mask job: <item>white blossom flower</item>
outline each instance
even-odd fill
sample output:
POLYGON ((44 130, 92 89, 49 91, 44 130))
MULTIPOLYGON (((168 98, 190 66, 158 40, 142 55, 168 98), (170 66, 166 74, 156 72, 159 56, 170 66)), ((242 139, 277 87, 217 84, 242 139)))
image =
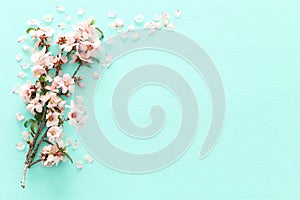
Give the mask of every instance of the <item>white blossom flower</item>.
POLYGON ((47 132, 47 137, 48 137, 50 142, 54 142, 56 138, 57 139, 60 138, 62 134, 62 128, 57 126, 52 126, 47 132))
POLYGON ((17 43, 21 43, 25 42, 25 39, 26 41, 28 37, 27 36, 27 35, 23 35, 19 37, 17 41, 19 42, 17 43))
POLYGON ((25 143, 24 142, 20 142, 16 144, 16 147, 19 151, 23 151, 25 148, 25 143))
POLYGON ((113 11, 109 11, 107 14, 109 18, 115 18, 117 15, 117 13, 113 11))
POLYGON ((39 21, 35 19, 30 19, 32 20, 28 20, 27 23, 28 26, 39 26, 40 24, 40 22, 39 21))
POLYGON ((140 14, 138 14, 134 17, 134 21, 137 23, 142 23, 144 19, 144 15, 140 14))
POLYGON ((24 51, 30 50, 30 46, 26 45, 23 45, 22 48, 23 52, 24 51))
POLYGON ((16 114, 16 119, 19 121, 23 121, 25 117, 19 113, 16 114))
POLYGON ((123 29, 124 24, 122 19, 118 18, 116 18, 115 21, 114 21, 109 24, 110 28, 117 30, 121 29, 122 27, 123 29))
POLYGON ((64 6, 60 5, 56 6, 56 9, 60 12, 64 12, 65 10, 64 6))
POLYGON ((23 57, 22 54, 18 54, 16 57, 16 59, 19 63, 21 61, 23 57))
POLYGON ((82 160, 81 162, 80 160, 76 162, 76 168, 81 169, 83 168, 83 165, 82 160))
POLYGON ((66 24, 62 22, 63 23, 59 23, 58 26, 59 29, 66 29, 67 28, 67 24, 66 24))
POLYGON ((172 31, 176 30, 175 29, 175 25, 172 23, 170 23, 166 26, 167 30, 172 31))
POLYGON ((24 62, 21 66, 22 69, 26 69, 30 67, 30 63, 26 62, 24 62))
POLYGON ((22 78, 24 78, 26 75, 27 74, 23 71, 19 71, 17 75, 17 77, 22 78))
POLYGON ((133 25, 129 25, 127 28, 128 31, 130 32, 134 31, 136 27, 133 25))
POLYGON ((95 79, 99 79, 99 75, 100 77, 99 73, 95 72, 93 74, 93 78, 95 79))
POLYGON ((77 149, 78 147, 78 141, 76 140, 74 140, 72 147, 73 149, 77 149))
POLYGON ((47 127, 56 126, 58 125, 59 121, 58 116, 59 118, 59 113, 55 112, 56 111, 52 112, 50 111, 46 116, 47 121, 46 125, 47 127))
POLYGON ((23 131, 22 134, 22 138, 23 140, 27 140, 30 135, 30 132, 26 131, 23 131))
POLYGON ((40 101, 40 95, 41 94, 37 93, 35 98, 33 99, 27 104, 26 109, 32 113, 34 115, 37 113, 35 112, 41 113, 43 109, 43 106, 40 101))
POLYGON ((92 163, 94 161, 93 157, 89 155, 85 155, 84 157, 86 162, 88 163, 92 163))
POLYGON ((69 122, 71 126, 75 126, 78 131, 83 124, 84 126, 86 119, 87 121, 86 111, 83 105, 83 98, 79 96, 76 98, 76 102, 75 103, 72 99, 69 106, 66 107, 70 108, 70 112, 68 114, 69 122))
POLYGON ((181 9, 180 11, 179 9, 175 11, 175 16, 178 18, 182 17, 181 16, 181 9))
POLYGON ((86 10, 82 7, 83 8, 79 8, 77 14, 79 15, 83 15, 85 11, 86 10))
MULTIPOLYGON (((64 155, 57 146, 58 145, 51 145, 51 144, 47 146, 44 146, 41 152, 42 165, 45 166, 51 167, 55 165, 57 166, 60 161, 65 161, 64 155)), ((58 146, 61 148, 63 148, 63 146, 58 146)))
POLYGON ((161 16, 161 19, 163 23, 163 25, 167 26, 169 23, 170 16, 169 15, 167 12, 163 12, 161 16))
POLYGON ((55 18, 51 15, 48 14, 43 16, 43 20, 48 23, 53 21, 54 19, 55 18))
POLYGON ((31 67, 31 71, 33 72, 33 77, 38 78, 42 75, 46 73, 46 71, 44 67, 40 65, 33 65, 35 66, 31 67))
POLYGON ((26 83, 27 84, 25 84, 21 86, 19 94, 22 98, 24 102, 28 103, 30 99, 32 92, 35 91, 35 90, 32 85, 28 80, 26 83))

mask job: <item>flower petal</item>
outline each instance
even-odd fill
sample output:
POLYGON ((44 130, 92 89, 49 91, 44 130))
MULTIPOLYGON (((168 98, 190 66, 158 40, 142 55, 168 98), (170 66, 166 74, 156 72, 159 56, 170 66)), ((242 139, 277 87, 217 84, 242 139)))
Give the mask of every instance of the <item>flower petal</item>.
POLYGON ((65 10, 64 6, 59 5, 55 7, 57 8, 56 9, 60 12, 64 12, 65 10))
POLYGON ((72 147, 73 149, 77 149, 78 147, 78 141, 76 140, 74 140, 72 147))
POLYGON ((113 11, 109 11, 107 14, 109 18, 115 18, 117 15, 118 14, 113 11))
POLYGON ((134 17, 134 21, 137 23, 142 23, 144 19, 144 16, 142 14, 138 14, 134 17))
POLYGON ((16 114, 16 119, 19 121, 23 121, 25 117, 19 113, 16 114))
POLYGON ((178 18, 182 17, 181 16, 181 9, 180 11, 179 9, 175 11, 175 16, 178 18))
POLYGON ((86 10, 82 7, 81 9, 80 7, 77 13, 79 15, 83 15, 85 11, 86 10))
POLYGON ((30 63, 26 62, 22 64, 21 67, 22 69, 26 69, 30 67, 30 63))
POLYGON ((26 74, 24 71, 20 71, 19 73, 18 71, 17 77, 22 78, 23 78, 27 75, 26 74))
POLYGON ((76 162, 76 168, 81 169, 83 168, 83 165, 82 160, 81 162, 80 160, 76 162))
POLYGON ((40 24, 41 23, 37 20, 35 19, 31 19, 26 22, 28 26, 39 26, 40 24))
POLYGON ((17 43, 22 43, 27 39, 27 35, 22 35, 24 36, 20 36, 17 41, 19 42, 17 43))
POLYGON ((93 78, 95 79, 99 79, 99 75, 100 77, 99 73, 95 72, 93 74, 93 78))
POLYGON ((67 22, 71 21, 71 17, 68 13, 66 16, 66 21, 69 21, 67 22))
POLYGON ((23 57, 22 54, 18 54, 16 57, 16 59, 19 63, 21 61, 23 57))
POLYGON ((67 27, 68 26, 64 23, 59 23, 58 26, 59 29, 66 29, 67 27))
POLYGON ((86 162, 88 163, 92 163, 94 161, 93 157, 89 155, 85 155, 84 157, 86 162))
POLYGON ((44 21, 50 23, 48 22, 52 22, 54 19, 52 15, 46 14, 48 15, 44 15, 43 18, 44 21))
POLYGON ((24 142, 20 142, 16 144, 16 147, 19 151, 23 151, 25 148, 25 143, 24 142))

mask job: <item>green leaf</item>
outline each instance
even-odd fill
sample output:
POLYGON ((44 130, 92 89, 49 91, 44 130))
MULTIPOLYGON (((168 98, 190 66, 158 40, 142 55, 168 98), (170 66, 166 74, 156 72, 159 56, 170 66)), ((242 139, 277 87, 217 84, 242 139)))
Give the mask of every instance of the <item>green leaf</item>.
POLYGON ((42 118, 43 113, 38 113, 35 115, 35 119, 40 122, 42 118))
POLYGON ((90 25, 94 25, 96 21, 95 20, 94 18, 90 23, 90 25))
POLYGON ((37 28, 36 28, 31 27, 27 29, 26 31, 27 35, 31 30, 37 30, 37 28))
POLYGON ((88 64, 86 64, 83 66, 90 68, 92 68, 92 66, 88 64))
POLYGON ((100 39, 101 41, 104 37, 104 34, 102 30, 99 28, 97 27, 95 28, 98 32, 99 30, 100 35, 101 33, 100 39))
POLYGON ((27 128, 29 124, 33 122, 34 121, 36 120, 33 119, 29 119, 24 122, 24 127, 27 128))
POLYGON ((73 165, 73 161, 69 154, 65 152, 62 152, 71 162, 73 165))

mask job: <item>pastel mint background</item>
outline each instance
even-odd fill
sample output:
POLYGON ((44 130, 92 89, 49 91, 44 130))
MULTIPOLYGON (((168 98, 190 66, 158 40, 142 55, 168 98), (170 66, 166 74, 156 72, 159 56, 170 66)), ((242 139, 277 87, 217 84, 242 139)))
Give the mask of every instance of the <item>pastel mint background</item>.
MULTIPOLYGON (((176 199, 180 200, 217 199, 300 199, 300 122, 300 83, 299 79, 300 55, 300 2, 296 0, 261 1, 257 0, 247 1, 232 0, 224 1, 206 1, 202 0, 184 1, 172 0, 161 1, 155 0, 107 1, 39 1, 35 0, 23 1, 10 0, 1 3, 1 46, 0 50, 1 62, 0 97, 0 153, 0 200, 28 199, 120 199, 124 200, 143 199, 176 199), (191 38, 204 48, 215 63, 223 80, 227 99, 227 109, 225 125, 221 138, 211 154, 203 160, 197 159, 210 119, 211 107, 205 86, 200 76, 194 74, 188 65, 180 66, 179 58, 169 59, 170 55, 166 55, 160 52, 148 52, 132 54, 116 63, 103 77, 99 86, 108 96, 119 77, 132 67, 153 62, 169 65, 180 71, 188 80, 194 89, 199 100, 200 110, 200 127, 194 142, 184 156, 168 168, 154 173, 138 175, 124 173, 113 170, 97 162, 90 165, 85 164, 81 172, 68 162, 56 168, 43 168, 35 166, 29 172, 25 191, 19 187, 25 152, 18 152, 14 145, 19 141, 23 126, 14 119, 17 112, 26 113, 21 99, 11 93, 12 86, 19 81, 16 75, 19 70, 19 65, 15 60, 15 56, 22 51, 16 41, 26 28, 25 21, 32 18, 40 18, 46 13, 52 14, 57 18, 63 18, 54 8, 59 4, 65 5, 67 13, 73 13, 73 22, 76 22, 76 10, 83 5, 86 9, 85 16, 94 15, 98 25, 104 29, 106 35, 112 34, 107 28, 108 20, 106 12, 114 9, 128 24, 137 13, 143 13, 149 21, 154 14, 166 11, 172 14, 177 9, 182 9, 183 17, 175 21, 177 31, 191 38), (143 60, 148 55, 154 59, 143 60)), ((160 101, 172 115, 165 131, 151 142, 133 141, 120 134, 109 117, 111 113, 99 111, 98 118, 105 126, 109 139, 119 146, 135 152, 148 152, 162 147, 170 141, 178 129, 179 115, 178 107, 171 94, 163 89, 150 86, 134 96, 130 107, 133 120, 142 125, 147 123, 147 110, 152 103, 160 101), (158 100, 148 100, 154 95, 158 100)), ((71 153, 75 161, 81 159, 87 152, 80 144, 79 149, 71 153)), ((75 129, 68 129, 68 135, 77 138, 75 129)), ((101 98, 101 91, 95 96, 101 98)))

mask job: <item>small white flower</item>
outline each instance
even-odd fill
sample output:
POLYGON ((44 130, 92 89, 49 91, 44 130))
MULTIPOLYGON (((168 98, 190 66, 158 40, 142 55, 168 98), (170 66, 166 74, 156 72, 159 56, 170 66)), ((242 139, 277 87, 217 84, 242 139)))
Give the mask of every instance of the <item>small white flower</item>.
POLYGON ((144 18, 145 17, 141 14, 137 14, 134 18, 134 20, 136 23, 140 23, 143 22, 144 18))
POLYGON ((51 15, 48 14, 43 16, 43 20, 48 23, 53 21, 54 19, 55 18, 51 15))
POLYGON ((175 11, 175 16, 178 18, 182 17, 181 16, 181 9, 180 11, 179 9, 175 11))
POLYGON ((55 139, 61 138, 60 137, 62 134, 62 128, 57 126, 52 126, 47 132, 47 136, 52 143, 53 141, 54 143, 55 139))
POLYGON ((16 144, 16 147, 19 151, 23 151, 25 148, 25 143, 24 142, 20 142, 16 144))
POLYGON ((23 121, 25 117, 19 113, 16 114, 16 119, 19 121, 23 121))
POLYGON ((23 131, 22 134, 22 138, 23 140, 27 140, 30 135, 30 132, 26 131, 23 131))
POLYGON ((99 73, 95 72, 93 74, 93 78, 95 79, 99 79, 99 73))
POLYGON ((22 54, 18 54, 16 57, 16 59, 19 63, 21 61, 23 57, 22 54))
POLYGON ((127 28, 128 31, 130 32, 134 31, 136 27, 133 25, 129 25, 127 28))
POLYGON ((118 14, 113 11, 109 11, 107 14, 109 18, 115 18, 117 15, 118 14))
POLYGON ((84 157, 86 162, 88 163, 92 163, 94 161, 93 157, 89 155, 85 155, 84 157))
POLYGON ((55 7, 57 8, 56 9, 60 12, 64 12, 65 10, 65 8, 63 6, 59 5, 55 7))
POLYGON ((78 141, 76 140, 74 140, 72 147, 73 149, 77 149, 78 147, 78 141))
POLYGON ((58 26, 59 29, 66 29, 67 27, 68 26, 64 23, 59 23, 58 26))
POLYGON ((20 71, 19 73, 18 71, 17 77, 22 78, 23 78, 27 75, 26 74, 24 71, 20 71))
POLYGON ((69 21, 67 22, 71 21, 71 17, 68 13, 66 16, 66 21, 69 21))
POLYGON ((46 125, 47 127, 56 126, 58 125, 59 121, 58 116, 60 115, 56 112, 49 112, 46 116, 47 121, 46 125))
POLYGON ((170 23, 166 26, 167 30, 172 31, 176 30, 175 29, 175 25, 172 23, 170 23))
POLYGON ((153 19, 156 21, 160 21, 161 19, 161 15, 156 14, 153 19))
POLYGON ((27 35, 22 35, 24 36, 20 36, 17 41, 19 42, 17 43, 22 43, 28 38, 27 35))
POLYGON ((26 69, 30 67, 30 63, 25 62, 25 64, 24 62, 21 66, 22 69, 26 69))
POLYGON ((83 165, 82 160, 81 162, 80 160, 76 162, 76 168, 81 169, 83 168, 83 165))
POLYGON ((40 22, 39 21, 35 19, 30 19, 32 20, 29 20, 26 22, 28 26, 39 26, 40 24, 40 22))
POLYGON ((81 9, 80 7, 77 13, 79 15, 83 15, 85 11, 86 10, 82 7, 81 9))
POLYGON ((22 48, 23 51, 26 51, 30 49, 30 46, 26 45, 23 45, 22 48))
POLYGON ((118 18, 116 18, 114 22, 112 22, 109 24, 110 28, 117 30, 121 30, 119 29, 123 28, 124 24, 122 19, 118 18))

